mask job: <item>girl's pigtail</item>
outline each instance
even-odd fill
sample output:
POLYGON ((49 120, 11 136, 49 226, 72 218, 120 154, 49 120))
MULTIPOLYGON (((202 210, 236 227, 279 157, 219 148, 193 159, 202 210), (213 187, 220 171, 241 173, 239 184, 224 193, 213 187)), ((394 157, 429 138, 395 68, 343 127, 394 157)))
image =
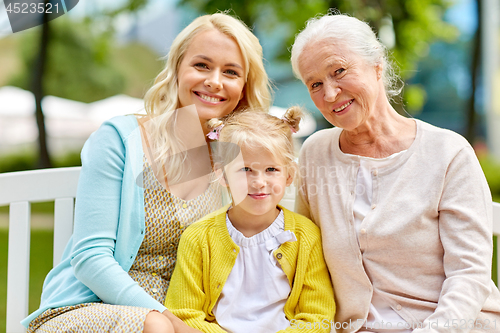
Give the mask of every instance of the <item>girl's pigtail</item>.
POLYGON ((224 125, 223 121, 217 118, 211 118, 207 123, 207 127, 211 130, 207 135, 208 138, 212 140, 218 140, 219 138, 220 132, 224 125))
POLYGON ((301 107, 297 106, 293 106, 289 108, 288 108, 282 118, 283 121, 289 125, 291 130, 293 133, 297 133, 299 130, 299 124, 304 115, 304 113, 301 108, 301 107))

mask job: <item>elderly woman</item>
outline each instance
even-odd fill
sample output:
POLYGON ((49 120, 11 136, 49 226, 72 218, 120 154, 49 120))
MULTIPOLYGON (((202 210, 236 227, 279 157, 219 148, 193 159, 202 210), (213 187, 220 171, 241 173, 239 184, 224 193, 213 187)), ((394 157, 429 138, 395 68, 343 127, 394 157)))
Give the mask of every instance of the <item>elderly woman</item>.
POLYGON ((300 185, 296 211, 314 220, 321 228, 325 258, 329 267, 338 306, 335 327, 340 332, 500 332, 500 293, 490 278, 492 249, 491 216, 491 197, 487 183, 473 150, 466 140, 457 134, 414 119, 403 117, 394 110, 388 100, 399 92, 394 86, 396 79, 385 49, 368 25, 355 18, 339 14, 330 14, 309 20, 305 29, 296 37, 291 58, 294 71, 307 87, 314 104, 335 128, 319 131, 305 141, 300 156, 300 185))

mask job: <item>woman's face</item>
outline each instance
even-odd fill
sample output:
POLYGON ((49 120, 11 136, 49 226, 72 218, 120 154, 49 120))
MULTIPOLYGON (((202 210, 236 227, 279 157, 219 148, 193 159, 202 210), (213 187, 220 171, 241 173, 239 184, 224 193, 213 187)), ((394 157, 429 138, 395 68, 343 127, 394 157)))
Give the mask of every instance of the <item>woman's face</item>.
POLYGON ((236 42, 231 38, 215 29, 199 33, 192 40, 179 66, 178 73, 178 83, 180 108, 194 104, 202 123, 212 118, 221 118, 234 110, 244 95, 243 91, 245 84, 245 75, 246 71, 242 54, 240 49, 236 42))
POLYGON ((374 116, 375 105, 381 94, 385 94, 381 78, 382 70, 380 65, 370 65, 362 58, 343 45, 327 39, 313 42, 306 46, 300 56, 298 63, 300 73, 309 91, 311 97, 316 106, 327 120, 333 125, 348 130, 353 130, 363 125, 370 116, 374 116))

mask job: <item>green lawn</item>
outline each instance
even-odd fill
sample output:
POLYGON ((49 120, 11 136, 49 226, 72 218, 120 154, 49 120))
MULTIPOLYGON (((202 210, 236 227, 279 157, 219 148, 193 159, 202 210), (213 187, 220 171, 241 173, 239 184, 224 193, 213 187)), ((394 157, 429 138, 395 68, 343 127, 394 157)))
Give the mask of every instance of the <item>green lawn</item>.
MULTIPOLYGON (((50 269, 52 264, 53 231, 49 230, 32 230, 31 236, 30 265, 30 280, 29 303, 29 313, 35 310, 39 307, 40 296, 44 278, 50 269)), ((0 333, 5 333, 6 321, 6 300, 7 278, 7 257, 8 233, 8 229, 0 229, 0 333)))

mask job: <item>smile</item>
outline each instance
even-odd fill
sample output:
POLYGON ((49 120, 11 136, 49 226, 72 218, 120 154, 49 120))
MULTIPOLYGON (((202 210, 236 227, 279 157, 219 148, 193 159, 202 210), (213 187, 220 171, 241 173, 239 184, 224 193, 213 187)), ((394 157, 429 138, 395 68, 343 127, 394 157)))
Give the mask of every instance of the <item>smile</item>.
POLYGON ((335 112, 339 112, 343 110, 353 103, 354 99, 352 100, 351 100, 338 108, 333 110, 335 112))
POLYGON ((267 198, 270 194, 260 193, 256 193, 254 194, 248 194, 251 198, 259 200, 267 198))
POLYGON ((197 96, 204 100, 208 102, 215 103, 221 102, 225 100, 224 98, 220 98, 212 96, 209 96, 199 92, 194 92, 197 96))

